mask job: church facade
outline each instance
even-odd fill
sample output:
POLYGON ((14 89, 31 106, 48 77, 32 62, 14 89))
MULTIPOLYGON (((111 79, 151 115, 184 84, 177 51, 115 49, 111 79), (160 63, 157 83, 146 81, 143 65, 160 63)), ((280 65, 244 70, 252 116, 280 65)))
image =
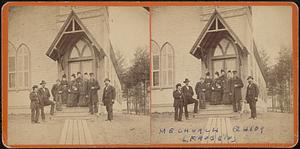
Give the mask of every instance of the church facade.
POLYGON ((151 9, 152 19, 152 30, 151 34, 152 58, 152 112, 157 112, 174 111, 172 106, 173 100, 172 93, 177 83, 183 83, 185 78, 191 80, 190 85, 194 88, 200 77, 205 77, 205 73, 209 71, 212 76, 216 71, 220 72, 221 69, 227 70, 237 70, 239 77, 243 80, 244 86, 241 93, 245 97, 246 88, 248 83, 246 79, 249 75, 253 76, 255 81, 258 85, 260 90, 259 98, 257 106, 261 110, 266 110, 267 95, 266 90, 266 83, 264 69, 261 64, 261 60, 253 37, 252 18, 252 8, 244 6, 223 6, 219 7, 213 6, 191 7, 154 7, 151 9))
POLYGON ((109 8, 96 6, 82 7, 73 7, 69 6, 53 7, 54 6, 44 7, 25 6, 23 7, 11 7, 9 13, 9 25, 8 38, 9 42, 8 53, 9 83, 8 100, 9 114, 13 110, 18 109, 22 107, 28 109, 30 101, 28 96, 31 89, 32 85, 38 85, 44 79, 47 83, 46 85, 50 90, 56 79, 61 79, 62 75, 66 73, 68 80, 72 74, 77 72, 86 73, 93 72, 101 87, 98 94, 101 98, 104 86, 103 82, 105 78, 110 78, 112 86, 115 86, 117 94, 115 108, 121 108, 122 98, 122 92, 120 79, 119 79, 115 55, 109 36, 110 32, 109 23, 109 8))

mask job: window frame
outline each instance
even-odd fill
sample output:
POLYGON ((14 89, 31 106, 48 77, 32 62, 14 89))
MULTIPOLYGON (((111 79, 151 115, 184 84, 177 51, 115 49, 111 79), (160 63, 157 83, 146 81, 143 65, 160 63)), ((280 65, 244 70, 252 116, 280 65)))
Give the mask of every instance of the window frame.
POLYGON ((160 78, 162 78, 164 74, 165 72, 166 74, 166 83, 165 85, 162 81, 161 84, 160 83, 162 89, 164 89, 173 88, 174 84, 174 53, 174 49, 172 45, 168 42, 166 42, 162 47, 160 51, 160 67, 161 65, 160 69, 161 73, 160 74, 160 78), (171 54, 171 58, 172 65, 173 66, 169 67, 169 54, 171 54), (169 71, 171 71, 172 76, 171 81, 170 83, 169 80, 169 71), (161 54, 165 51, 163 50, 167 50, 165 56, 165 58, 163 54, 161 54), (162 62, 164 61, 165 62, 165 66, 162 66, 162 62))
POLYGON ((15 60, 16 64, 15 63, 16 74, 16 79, 15 77, 16 84, 15 82, 16 88, 14 89, 10 89, 13 90, 19 91, 22 90, 30 90, 31 88, 31 53, 30 49, 25 43, 21 43, 17 49, 16 52, 16 56, 15 60), (20 60, 19 59, 20 50, 23 50, 21 54, 23 63, 22 67, 23 66, 22 70, 19 70, 19 66, 18 65, 20 60), (27 61, 28 66, 27 70, 25 70, 25 56, 27 55, 28 57, 28 63, 27 61), (18 82, 17 84, 19 77, 20 73, 22 73, 22 77, 23 77, 21 81, 22 81, 22 87, 18 82), (25 75, 26 71, 28 73, 27 80, 28 78, 28 86, 25 86, 25 75), (25 51, 27 54, 24 54, 25 51), (24 48, 24 49, 21 48, 25 47, 24 48))
POLYGON ((11 90, 17 90, 17 50, 14 45, 10 42, 8 42, 8 63, 7 61, 8 67, 8 88, 9 92, 11 90), (14 87, 10 87, 9 85, 10 81, 10 77, 9 77, 11 73, 13 73, 15 77, 14 78, 14 87), (10 63, 9 58, 10 58, 13 57, 14 59, 14 71, 11 71, 9 68, 10 63), (10 51, 10 50, 14 50, 12 51, 11 52, 12 52, 10 55, 10 51))
POLYGON ((152 88, 160 88, 161 84, 161 70, 160 72, 161 66, 161 56, 160 47, 153 39, 151 42, 151 48, 154 49, 153 47, 156 46, 157 50, 158 51, 154 53, 154 50, 152 50, 151 55, 152 63, 151 61, 152 79, 151 84, 152 88), (158 69, 156 69, 154 70, 153 68, 154 64, 153 66, 154 60, 153 62, 154 56, 158 56, 158 69), (158 73, 158 85, 155 85, 154 87, 154 73, 158 73))

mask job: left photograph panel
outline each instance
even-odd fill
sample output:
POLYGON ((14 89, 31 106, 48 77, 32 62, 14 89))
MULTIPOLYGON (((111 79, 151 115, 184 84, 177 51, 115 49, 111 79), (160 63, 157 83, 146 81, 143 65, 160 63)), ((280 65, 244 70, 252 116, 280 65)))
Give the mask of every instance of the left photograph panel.
POLYGON ((7 133, 7 145, 34 145, 71 144, 75 145, 96 144, 150 144, 150 88, 149 73, 150 63, 149 8, 136 6, 128 7, 106 6, 10 6, 8 16, 8 39, 7 56, 8 72, 2 72, 8 74, 7 87, 8 91, 7 104, 7 121, 8 127, 4 128, 7 133))

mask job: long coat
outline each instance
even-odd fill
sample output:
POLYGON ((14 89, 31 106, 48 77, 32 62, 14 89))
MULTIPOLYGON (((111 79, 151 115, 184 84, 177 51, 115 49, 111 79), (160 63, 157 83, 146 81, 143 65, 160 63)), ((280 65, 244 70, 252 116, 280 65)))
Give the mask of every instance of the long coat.
POLYGON ((39 93, 31 92, 29 95, 30 101, 31 101, 30 105, 30 109, 34 109, 39 108, 40 104, 40 98, 38 94, 39 93))
POLYGON ((67 102, 68 96, 68 92, 69 84, 67 80, 63 80, 61 81, 62 91, 63 91, 62 94, 62 102, 65 103, 67 102))
POLYGON ((183 102, 182 92, 178 90, 174 90, 176 91, 173 91, 173 96, 174 100, 173 107, 179 107, 183 106, 183 104, 184 100, 183 102))
POLYGON ((212 90, 211 89, 213 81, 211 78, 205 78, 204 84, 205 82, 206 86, 206 90, 205 94, 206 100, 210 101, 211 100, 211 96, 212 92, 211 94, 212 90))
POLYGON ((220 102, 222 98, 222 89, 223 91, 222 83, 220 78, 217 78, 213 80, 212 89, 212 95, 211 99, 214 105, 215 104, 216 104, 220 102))
POLYGON ((236 100, 240 100, 242 99, 242 95, 241 90, 242 89, 244 85, 242 81, 239 77, 236 77, 232 78, 232 79, 230 91, 231 95, 232 93, 233 100, 238 101, 236 100))
POLYGON ((251 102, 256 101, 254 102, 258 101, 254 99, 257 98, 258 98, 259 92, 258 86, 254 83, 250 84, 247 86, 246 96, 246 100, 248 103, 251 102))
POLYGON ((54 101, 58 101, 59 100, 57 99, 62 97, 58 97, 61 96, 63 92, 63 88, 61 84, 60 85, 56 84, 54 84, 51 89, 51 93, 54 101))
POLYGON ((195 91, 197 96, 197 99, 200 99, 201 95, 199 94, 204 94, 204 96, 207 89, 207 85, 203 82, 204 83, 198 82, 195 87, 195 91))
POLYGON ((86 95, 87 88, 87 84, 83 82, 85 81, 81 78, 77 78, 76 81, 78 85, 78 91, 80 95, 86 95))
POLYGON ((184 105, 190 104, 189 103, 193 98, 194 92, 192 87, 190 86, 186 87, 188 86, 183 86, 181 90, 182 90, 184 102, 184 105))
POLYGON ((74 81, 70 81, 69 86, 68 93, 69 93, 68 95, 67 106, 72 106, 76 104, 75 102, 78 97, 78 92, 79 94, 78 88, 78 84, 76 80, 72 80, 74 81))
POLYGON ((41 87, 38 91, 38 94, 40 98, 40 103, 43 107, 44 105, 44 103, 49 100, 50 96, 50 94, 49 89, 45 87, 44 89, 42 88, 41 87))
POLYGON ((98 91, 100 88, 98 81, 95 79, 90 79, 87 83, 90 101, 94 102, 98 102, 98 91))
POLYGON ((115 99, 116 95, 115 88, 113 86, 109 85, 110 86, 104 87, 103 92, 102 100, 105 106, 106 105, 113 104, 112 100, 113 101, 115 99))

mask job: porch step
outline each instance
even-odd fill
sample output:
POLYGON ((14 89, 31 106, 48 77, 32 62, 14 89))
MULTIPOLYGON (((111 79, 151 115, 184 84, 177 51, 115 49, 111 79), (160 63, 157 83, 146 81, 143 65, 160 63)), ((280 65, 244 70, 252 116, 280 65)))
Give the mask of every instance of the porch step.
POLYGON ((63 107, 63 110, 61 111, 56 111, 56 112, 53 117, 55 119, 92 119, 97 117, 98 116, 89 114, 89 108, 87 107, 63 107))
POLYGON ((197 117, 201 118, 202 117, 240 117, 240 113, 233 112, 233 110, 232 105, 209 105, 209 103, 206 104, 206 109, 199 109, 199 113, 194 115, 194 117, 198 118, 197 117))

